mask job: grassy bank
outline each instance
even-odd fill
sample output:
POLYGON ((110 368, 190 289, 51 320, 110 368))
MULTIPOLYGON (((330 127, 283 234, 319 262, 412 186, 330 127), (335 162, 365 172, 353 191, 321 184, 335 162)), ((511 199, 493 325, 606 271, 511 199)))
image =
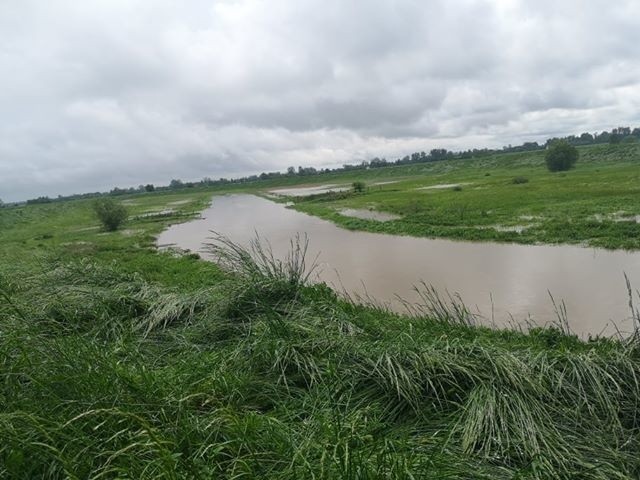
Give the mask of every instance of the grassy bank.
POLYGON ((143 195, 125 200, 133 217, 121 231, 103 233, 93 218, 89 203, 82 201, 0 210, 0 470, 0 478, 296 478, 603 479, 631 479, 640 476, 640 417, 640 345, 636 339, 623 342, 603 339, 585 342, 550 328, 528 334, 475 327, 452 309, 435 308, 410 318, 343 301, 325 286, 306 286, 299 256, 284 266, 259 255, 257 261, 228 245, 223 249, 227 270, 188 255, 154 251, 152 238, 169 223, 187 219, 208 202, 209 193, 191 192, 172 195, 143 195))
POLYGON ((296 209, 330 220, 346 228, 406 235, 526 243, 570 243, 609 248, 640 249, 640 176, 640 144, 588 146, 580 148, 580 158, 574 170, 561 173, 548 173, 544 163, 544 151, 497 155, 480 159, 456 160, 327 175, 312 180, 318 182, 348 185, 354 181, 364 181, 368 186, 365 194, 328 194, 296 199, 296 209), (383 222, 353 218, 339 213, 346 208, 387 212, 400 216, 397 220, 383 222))

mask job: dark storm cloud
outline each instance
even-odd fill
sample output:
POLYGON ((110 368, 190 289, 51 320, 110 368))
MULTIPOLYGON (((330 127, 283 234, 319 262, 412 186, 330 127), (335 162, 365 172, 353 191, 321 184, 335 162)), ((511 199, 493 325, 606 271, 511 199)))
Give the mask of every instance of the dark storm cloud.
POLYGON ((640 124, 640 60, 638 56, 640 5, 634 0, 615 2, 484 0, 435 1, 351 0, 126 1, 122 0, 67 1, 8 0, 0 4, 0 197, 5 200, 150 183, 166 183, 172 178, 192 179, 253 173, 301 165, 327 166, 379 156, 390 157, 435 147, 458 148, 501 145, 569 133, 640 124))

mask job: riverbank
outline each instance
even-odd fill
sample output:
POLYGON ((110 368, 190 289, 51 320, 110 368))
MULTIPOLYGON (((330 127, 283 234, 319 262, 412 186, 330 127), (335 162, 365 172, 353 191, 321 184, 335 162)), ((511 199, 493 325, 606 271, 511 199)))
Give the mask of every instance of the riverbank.
MULTIPOLYGON (((345 228, 402 235, 529 244, 575 244, 612 249, 640 249, 640 144, 600 145, 579 148, 580 158, 575 169, 560 173, 547 172, 543 151, 503 154, 478 159, 456 160, 365 170, 308 178, 307 182, 343 186, 358 181, 367 184, 364 193, 337 192, 300 197, 287 197, 282 201, 293 201, 296 209, 331 221, 345 228), (382 212, 399 218, 388 221, 360 218, 345 214, 345 210, 382 212)), ((276 189, 267 185, 263 191, 276 189)))
POLYGON ((537 329, 529 334, 470 326, 454 309, 435 308, 409 317, 341 300, 328 288, 304 286, 299 268, 280 268, 269 261, 253 263, 245 255, 227 257, 235 273, 226 271, 191 254, 155 251, 154 237, 169 224, 194 217, 208 203, 210 193, 186 192, 170 196, 144 195, 128 199, 133 218, 120 232, 101 232, 86 201, 1 210, 0 286, 3 300, 0 306, 1 421, 0 476, 7 478, 446 478, 584 478, 588 479, 637 478, 640 471, 637 405, 640 400, 640 345, 636 339, 581 341, 556 329, 537 329))
POLYGON ((434 239, 346 230, 330 222, 297 211, 268 199, 246 194, 216 195, 210 207, 203 211, 198 220, 173 225, 159 236, 158 245, 170 244, 199 253, 204 257, 216 261, 204 249, 214 231, 227 236, 240 244, 246 245, 258 235, 272 246, 278 259, 286 256, 290 240, 299 234, 309 235, 308 257, 318 262, 317 279, 354 299, 373 300, 403 314, 408 304, 423 304, 424 289, 432 288, 444 295, 458 296, 474 312, 469 314, 477 323, 499 327, 522 327, 552 325, 558 322, 558 306, 563 305, 571 331, 584 338, 595 335, 627 334, 633 330, 628 304, 627 279, 632 286, 640 284, 640 253, 589 248, 567 245, 526 245, 434 239))

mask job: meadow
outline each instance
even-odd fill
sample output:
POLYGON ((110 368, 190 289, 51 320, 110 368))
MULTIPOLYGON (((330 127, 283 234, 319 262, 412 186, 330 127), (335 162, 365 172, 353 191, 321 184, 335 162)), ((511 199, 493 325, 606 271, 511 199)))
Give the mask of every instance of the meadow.
POLYGON ((345 228, 404 235, 531 244, 540 243, 567 243, 606 248, 640 249, 640 154, 640 143, 579 147, 580 159, 575 168, 567 172, 551 173, 545 168, 544 151, 501 154, 476 159, 456 160, 336 173, 323 176, 313 182, 346 186, 359 180, 367 185, 364 193, 344 192, 328 193, 293 199, 298 210, 327 219, 345 228), (340 213, 344 209, 357 209, 390 213, 401 218, 385 222, 355 218, 340 213))
MULTIPOLYGON (((405 317, 371 305, 358 305, 340 297, 324 285, 308 285, 303 243, 294 243, 289 261, 278 261, 257 244, 251 252, 219 239, 216 243, 221 265, 201 261, 195 253, 155 249, 154 237, 169 224, 193 219, 218 191, 194 189, 170 193, 150 193, 118 198, 129 208, 129 220, 118 232, 103 232, 87 200, 0 209, 0 478, 103 479, 113 478, 418 479, 632 479, 640 477, 640 334, 624 339, 592 338, 583 342, 559 325, 527 332, 489 329, 473 325, 462 306, 425 292, 428 307, 405 317)), ((475 231, 481 209, 494 211, 487 223, 519 221, 519 215, 542 215, 559 220, 581 212, 585 219, 596 210, 605 216, 620 209, 634 215, 635 146, 625 146, 629 160, 588 159, 604 146, 583 153, 580 165, 563 177, 542 171, 538 154, 506 156, 504 164, 488 159, 453 164, 419 165, 335 176, 335 180, 398 181, 402 183, 371 186, 365 194, 300 201, 296 206, 349 226, 348 221, 327 213, 337 206, 373 206, 404 215, 404 221, 380 223, 401 233, 425 234, 420 219, 443 216, 448 201, 485 201, 455 222, 461 230, 475 231), (469 182, 461 190, 420 193, 419 213, 410 214, 416 185, 469 182), (572 215, 551 204, 565 198, 572 215), (571 188, 584 184, 582 204, 571 188), (525 174, 530 182, 516 185, 509 180, 525 174), (594 186, 598 177, 604 182, 599 196, 594 186)), ((609 241, 634 247, 634 240, 617 232, 609 241)), ((350 227, 373 229, 376 223, 364 222, 350 227)), ((551 241, 584 241, 558 235, 551 241)), ((304 182, 296 178, 279 184, 304 182)))

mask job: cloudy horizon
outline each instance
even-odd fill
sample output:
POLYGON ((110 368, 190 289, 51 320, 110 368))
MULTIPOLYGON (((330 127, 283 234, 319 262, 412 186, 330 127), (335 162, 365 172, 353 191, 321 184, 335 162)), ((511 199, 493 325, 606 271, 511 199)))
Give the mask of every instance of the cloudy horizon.
POLYGON ((8 201, 150 184, 168 184, 171 179, 195 180, 205 177, 234 177, 301 166, 328 167, 379 157, 395 158, 418 150, 498 147, 562 135, 640 125, 639 1, 533 2, 506 0, 412 1, 225 0, 221 1, 125 0, 65 1, 8 0, 0 4, 0 94, 3 118, 0 124, 0 199, 8 201))

